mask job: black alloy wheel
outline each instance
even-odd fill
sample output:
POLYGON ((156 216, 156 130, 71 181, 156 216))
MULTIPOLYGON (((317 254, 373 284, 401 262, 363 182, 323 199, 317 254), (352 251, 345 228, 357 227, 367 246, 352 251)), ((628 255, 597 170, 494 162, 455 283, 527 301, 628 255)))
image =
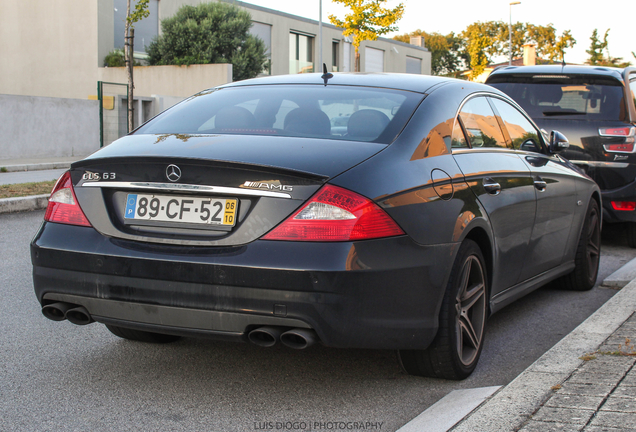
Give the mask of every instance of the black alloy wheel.
POLYGON ((432 377, 459 380, 468 377, 476 367, 482 350, 487 311, 487 280, 483 255, 477 244, 471 240, 465 240, 460 247, 452 269, 451 275, 440 312, 440 325, 437 335, 430 347, 425 350, 400 350, 398 354, 403 367, 409 374, 432 377))
POLYGON ((592 289, 596 282, 599 268, 601 248, 601 234, 600 213, 598 204, 595 199, 591 199, 587 211, 583 227, 580 235, 575 258, 575 268, 572 272, 561 279, 562 287, 569 290, 584 291, 592 289))

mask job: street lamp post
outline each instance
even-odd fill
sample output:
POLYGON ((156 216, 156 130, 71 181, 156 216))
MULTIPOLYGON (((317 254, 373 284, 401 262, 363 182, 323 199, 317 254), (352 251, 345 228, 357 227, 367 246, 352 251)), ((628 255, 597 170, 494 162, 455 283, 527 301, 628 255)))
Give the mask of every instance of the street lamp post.
POLYGON ((513 2, 509 3, 509 65, 512 65, 512 27, 511 10, 513 5, 517 5, 521 3, 520 1, 515 1, 517 2, 513 2))
POLYGON ((318 47, 318 66, 316 71, 314 72, 321 72, 322 70, 322 0, 319 0, 319 26, 318 47))

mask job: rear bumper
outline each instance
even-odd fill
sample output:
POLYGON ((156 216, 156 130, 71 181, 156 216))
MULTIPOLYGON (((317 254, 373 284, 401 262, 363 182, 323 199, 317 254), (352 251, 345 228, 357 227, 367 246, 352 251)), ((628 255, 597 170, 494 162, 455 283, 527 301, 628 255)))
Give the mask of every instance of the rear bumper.
POLYGON ((438 312, 457 244, 420 246, 405 236, 360 242, 328 243, 309 243, 258 241, 243 246, 218 248, 143 244, 104 237, 93 229, 45 222, 31 244, 34 286, 37 297, 42 304, 63 301, 84 306, 97 322, 156 332, 223 339, 244 340, 251 329, 263 325, 312 328, 326 346, 386 349, 423 349, 430 344, 437 330, 438 312))
POLYGON ((636 211, 618 211, 613 208, 611 202, 614 201, 631 201, 636 202, 636 182, 633 182, 625 186, 617 189, 602 191, 603 211, 603 221, 607 223, 630 222, 636 222, 636 211))

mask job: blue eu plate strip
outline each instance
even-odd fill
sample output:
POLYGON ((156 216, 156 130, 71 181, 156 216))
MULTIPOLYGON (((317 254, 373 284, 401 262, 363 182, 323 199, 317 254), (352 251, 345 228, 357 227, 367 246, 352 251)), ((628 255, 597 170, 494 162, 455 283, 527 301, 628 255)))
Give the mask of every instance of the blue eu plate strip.
POLYGON ((125 218, 134 218, 135 216, 136 207, 137 199, 137 194, 128 194, 127 199, 127 203, 125 213, 125 218))

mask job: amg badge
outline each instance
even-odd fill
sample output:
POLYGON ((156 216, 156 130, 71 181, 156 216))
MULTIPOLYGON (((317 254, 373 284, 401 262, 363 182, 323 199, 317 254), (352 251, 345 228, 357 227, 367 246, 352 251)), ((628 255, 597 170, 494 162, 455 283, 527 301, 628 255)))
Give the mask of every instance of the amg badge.
POLYGON ((247 181, 241 186, 245 187, 257 189, 266 189, 274 191, 284 191, 291 192, 293 189, 293 187, 288 185, 282 185, 277 182, 253 182, 247 181))

